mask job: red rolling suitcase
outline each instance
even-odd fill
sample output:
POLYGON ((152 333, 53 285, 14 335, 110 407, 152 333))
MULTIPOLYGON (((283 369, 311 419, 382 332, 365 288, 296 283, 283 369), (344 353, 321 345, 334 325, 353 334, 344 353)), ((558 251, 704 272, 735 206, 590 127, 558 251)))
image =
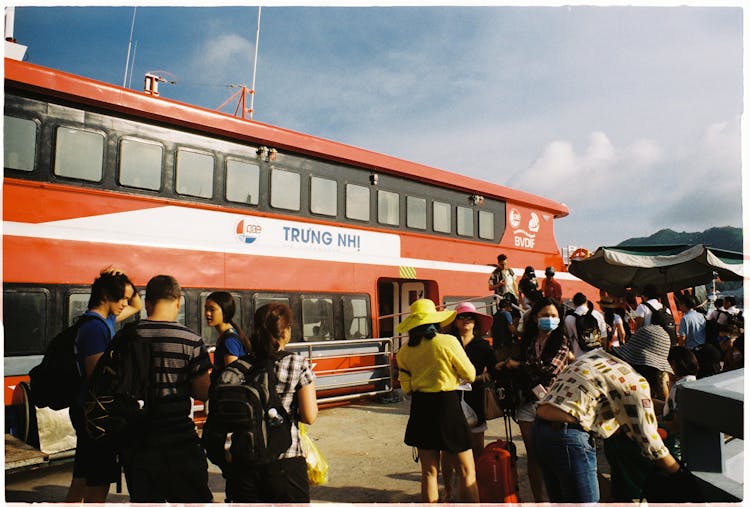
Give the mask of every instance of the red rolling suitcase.
POLYGON ((509 416, 504 417, 506 428, 506 441, 500 439, 487 445, 482 452, 477 462, 476 473, 480 499, 481 503, 519 503, 519 488, 517 468, 517 456, 515 446, 511 439, 509 416))

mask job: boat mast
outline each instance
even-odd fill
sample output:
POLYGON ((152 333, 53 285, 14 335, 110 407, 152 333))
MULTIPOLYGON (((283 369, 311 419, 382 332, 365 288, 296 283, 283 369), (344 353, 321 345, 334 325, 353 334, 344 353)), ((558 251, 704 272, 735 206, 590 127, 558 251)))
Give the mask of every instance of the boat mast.
POLYGON ((256 37, 254 52, 251 88, 250 91, 250 100, 249 115, 250 119, 252 119, 254 111, 255 84, 258 52, 259 38, 261 15, 261 7, 259 4, 258 11, 256 37))
POLYGON ((128 76, 128 69, 130 61, 130 56, 134 26, 135 17, 136 15, 136 11, 137 7, 134 7, 132 19, 131 24, 130 36, 129 38, 127 54, 126 58, 126 62, 122 86, 126 87, 127 80, 128 76))

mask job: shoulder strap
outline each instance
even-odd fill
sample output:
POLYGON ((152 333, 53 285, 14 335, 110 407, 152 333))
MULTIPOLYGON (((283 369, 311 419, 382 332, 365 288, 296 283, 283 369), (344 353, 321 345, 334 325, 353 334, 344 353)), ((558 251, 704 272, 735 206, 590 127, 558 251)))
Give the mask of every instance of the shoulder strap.
POLYGON ((246 376, 250 371, 252 367, 249 355, 246 355, 239 358, 225 368, 232 368, 238 370, 242 374, 246 376))
POLYGON ((647 302, 642 303, 653 313, 656 313, 657 311, 652 305, 647 302))

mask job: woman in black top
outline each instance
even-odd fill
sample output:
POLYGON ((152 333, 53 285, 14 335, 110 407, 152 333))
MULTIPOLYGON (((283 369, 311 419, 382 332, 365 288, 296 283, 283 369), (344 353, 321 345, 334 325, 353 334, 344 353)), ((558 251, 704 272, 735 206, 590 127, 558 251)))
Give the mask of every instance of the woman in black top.
MULTIPOLYGON (((470 428, 473 456, 476 463, 484 447, 484 438, 487 427, 484 408, 483 391, 484 385, 491 379, 490 374, 496 363, 495 355, 491 346, 483 337, 488 331, 492 324, 492 317, 478 312, 473 304, 468 302, 464 302, 457 305, 456 309, 457 315, 448 332, 457 337, 462 344, 467 355, 477 372, 477 376, 469 391, 462 391, 463 399, 475 413, 477 417, 477 424, 470 428)), ((454 470, 446 460, 441 459, 441 466, 446 492, 446 500, 451 500, 454 470)))

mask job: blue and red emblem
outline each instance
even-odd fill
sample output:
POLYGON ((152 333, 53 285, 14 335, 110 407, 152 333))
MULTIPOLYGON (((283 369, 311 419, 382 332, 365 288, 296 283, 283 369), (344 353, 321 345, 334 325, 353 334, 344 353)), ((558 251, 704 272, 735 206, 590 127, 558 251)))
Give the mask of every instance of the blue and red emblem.
POLYGON ((256 241, 262 232, 262 228, 259 224, 253 223, 244 219, 238 222, 236 229, 236 233, 239 240, 244 243, 250 244, 256 241))

